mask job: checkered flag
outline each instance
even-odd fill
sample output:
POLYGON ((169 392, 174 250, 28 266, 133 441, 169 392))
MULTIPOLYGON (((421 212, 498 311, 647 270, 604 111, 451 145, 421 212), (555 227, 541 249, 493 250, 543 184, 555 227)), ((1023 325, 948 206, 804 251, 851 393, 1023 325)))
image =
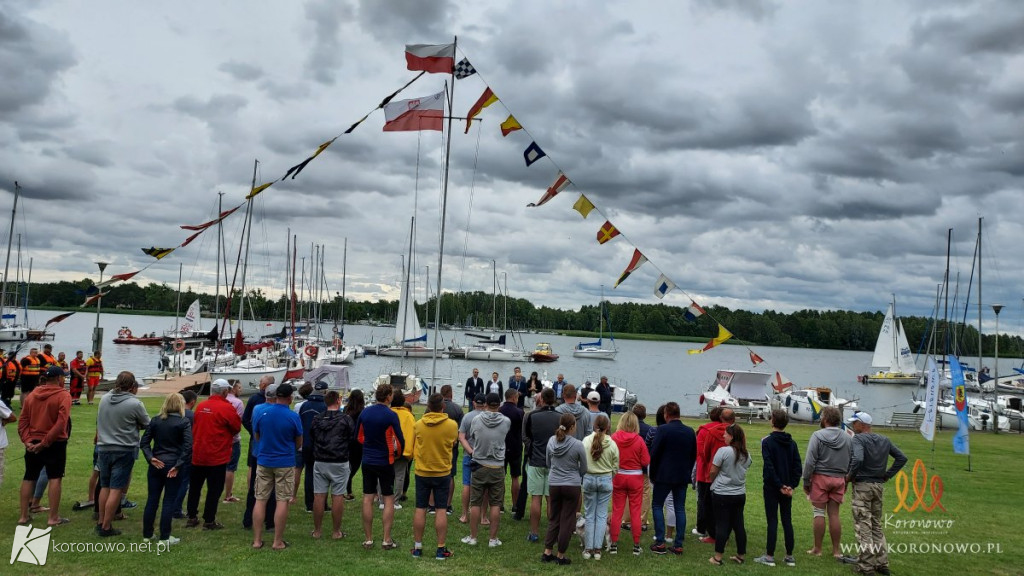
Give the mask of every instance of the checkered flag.
POLYGON ((469 62, 468 58, 464 58, 455 65, 455 77, 458 79, 464 79, 476 73, 475 69, 469 62))

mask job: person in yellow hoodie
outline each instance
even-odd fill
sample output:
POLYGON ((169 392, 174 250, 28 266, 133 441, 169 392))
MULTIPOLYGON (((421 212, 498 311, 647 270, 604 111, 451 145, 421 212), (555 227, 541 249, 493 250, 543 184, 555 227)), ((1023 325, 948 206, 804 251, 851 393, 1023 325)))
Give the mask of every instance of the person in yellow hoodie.
POLYGON ((395 510, 399 510, 403 507, 399 502, 406 499, 404 493, 406 476, 409 472, 414 453, 414 431, 415 419, 410 409, 405 406, 405 398, 400 389, 396 388, 391 404, 391 409, 398 417, 405 442, 403 453, 395 458, 393 466, 395 473, 395 483, 394 488, 395 502, 394 506, 395 510))
MULTIPOLYGON (((435 393, 428 398, 427 411, 424 415, 414 426, 413 457, 416 462, 415 480, 416 492, 416 509, 413 522, 414 540, 413 556, 418 558, 422 556, 422 541, 430 499, 433 494, 433 502, 447 502, 452 466, 452 453, 458 438, 458 425, 445 413, 445 403, 442 395, 435 393)), ((447 515, 441 511, 435 515, 435 526, 438 542, 435 557, 438 561, 450 558, 453 554, 446 546, 447 524, 447 515)))

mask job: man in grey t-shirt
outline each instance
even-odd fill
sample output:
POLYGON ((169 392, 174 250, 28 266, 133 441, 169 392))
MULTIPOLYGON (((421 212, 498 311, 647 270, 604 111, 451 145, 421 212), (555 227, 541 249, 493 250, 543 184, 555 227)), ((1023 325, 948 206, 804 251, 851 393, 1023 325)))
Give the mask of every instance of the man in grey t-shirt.
POLYGON ((486 395, 486 410, 474 418, 470 426, 467 436, 470 446, 468 451, 472 458, 471 469, 471 499, 470 535, 462 539, 463 544, 476 545, 477 535, 484 498, 488 494, 490 528, 489 547, 501 546, 502 542, 497 538, 500 516, 500 507, 504 499, 505 485, 504 481, 505 439, 511 425, 509 418, 499 412, 501 396, 493 392, 486 395))
POLYGON ((471 448, 468 437, 470 427, 474 419, 483 412, 486 395, 478 392, 473 399, 473 410, 464 415, 459 425, 459 442, 463 448, 464 454, 462 462, 462 511, 458 522, 465 524, 469 521, 469 508, 471 477, 470 465, 471 461, 471 448))

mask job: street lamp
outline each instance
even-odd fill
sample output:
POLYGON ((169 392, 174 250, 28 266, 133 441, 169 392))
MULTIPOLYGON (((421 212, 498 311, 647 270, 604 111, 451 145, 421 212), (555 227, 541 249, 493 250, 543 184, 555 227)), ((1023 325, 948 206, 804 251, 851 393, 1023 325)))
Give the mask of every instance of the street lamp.
POLYGON ((97 285, 96 320, 93 336, 93 351, 102 351, 103 330, 100 326, 100 312, 102 288, 101 285, 103 281, 103 273, 108 264, 107 262, 96 262, 100 272, 99 283, 97 285))
MULTIPOLYGON (((999 314, 1004 306, 1002 305, 992 305, 992 308, 995 314, 996 319, 995 342, 995 354, 994 377, 994 387, 998 392, 999 364, 999 314)), ((993 428, 994 431, 997 435, 999 430, 998 421, 998 414, 997 410, 993 409, 992 412, 995 418, 993 428)))

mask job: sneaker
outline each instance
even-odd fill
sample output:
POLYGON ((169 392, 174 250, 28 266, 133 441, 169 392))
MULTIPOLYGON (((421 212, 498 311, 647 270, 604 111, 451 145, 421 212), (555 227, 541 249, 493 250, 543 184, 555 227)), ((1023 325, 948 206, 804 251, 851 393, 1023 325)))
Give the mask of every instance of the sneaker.
POLYGON ((121 504, 121 508, 126 509, 132 509, 137 507, 138 506, 137 502, 128 500, 126 500, 121 504))
POLYGON ((392 550, 398 548, 399 544, 393 540, 389 542, 382 542, 381 546, 382 550, 392 550))
POLYGON ((775 567, 775 563, 774 558, 766 555, 760 555, 754 559, 754 562, 760 564, 771 567, 775 567))
POLYGON ((187 522, 186 523, 186 528, 192 528, 196 527, 200 525, 200 522, 198 518, 188 518, 187 522))
POLYGON ((429 506, 427 510, 427 513, 431 515, 436 515, 436 508, 433 506, 429 506))
POLYGON ((623 522, 620 527, 622 531, 626 531, 627 532, 631 531, 631 524, 628 522, 623 522))
POLYGON ((446 509, 446 514, 450 516, 451 515, 453 514, 453 508, 452 506, 448 506, 446 509))
POLYGON ((666 545, 662 542, 662 543, 655 542, 650 546, 650 550, 655 553, 660 555, 664 555, 667 553, 667 549, 666 545))
POLYGON ((640 556, 642 552, 642 546, 638 545, 634 545, 633 548, 633 555, 636 556, 640 556))
POLYGON ((541 562, 544 563, 550 563, 555 561, 556 557, 553 555, 546 554, 542 554, 541 558, 541 562))
POLYGON ((555 563, 559 565, 569 565, 572 563, 570 558, 566 557, 561 558, 555 557, 555 563))
POLYGON ((216 522, 208 522, 203 524, 203 530, 219 530, 225 527, 223 524, 216 522))
POLYGON ((601 556, 602 556, 601 552, 599 550, 595 550, 593 553, 593 559, 598 561, 601 560, 601 556))
POLYGON ((706 536, 699 539, 699 542, 707 544, 713 544, 716 542, 715 538, 710 536, 706 536))
POLYGON ((680 546, 670 546, 669 548, 668 546, 668 551, 678 556, 683 554, 683 548, 680 546))
POLYGON ((471 546, 476 546, 478 542, 477 539, 469 535, 467 535, 461 539, 461 543, 471 546))
POLYGON ((380 504, 379 505, 379 510, 384 510, 384 504, 382 503, 380 504))
POLYGON ((404 507, 402 505, 396 502, 394 505, 394 510, 400 510, 404 507))
POLYGON ((699 531, 695 528, 691 529, 691 533, 699 538, 699 537, 703 537, 707 535, 699 531))
POLYGON ((444 560, 453 557, 455 554, 446 547, 442 547, 437 549, 435 556, 435 560, 444 560))
POLYGON ((180 543, 180 539, 174 536, 170 536, 165 540, 161 540, 158 542, 166 546, 175 545, 180 543))
POLYGON ((151 542, 152 538, 153 537, 143 537, 142 540, 143 542, 147 543, 151 542))
POLYGON ((122 531, 113 528, 109 529, 104 529, 98 526, 97 534, 101 537, 108 537, 121 535, 122 531))
POLYGON ((527 535, 527 541, 532 543, 536 543, 539 542, 539 537, 537 534, 531 533, 527 535))
POLYGON ((499 539, 495 538, 493 539, 489 539, 488 545, 490 548, 494 548, 502 546, 503 542, 499 539))
POLYGON ((608 548, 608 554, 613 555, 617 554, 617 543, 611 543, 608 548))
POLYGON ((423 552, 422 548, 414 548, 411 552, 412 556, 415 558, 421 558, 423 552))
POLYGON ((788 555, 784 557, 784 564, 787 566, 791 567, 795 567, 796 565, 795 558, 792 556, 788 555))
POLYGON ((588 560, 592 558, 592 555, 590 550, 584 550, 582 554, 582 556, 584 560, 588 560))
POLYGON ((858 558, 846 555, 842 555, 835 558, 839 563, 853 565, 858 563, 858 558))

